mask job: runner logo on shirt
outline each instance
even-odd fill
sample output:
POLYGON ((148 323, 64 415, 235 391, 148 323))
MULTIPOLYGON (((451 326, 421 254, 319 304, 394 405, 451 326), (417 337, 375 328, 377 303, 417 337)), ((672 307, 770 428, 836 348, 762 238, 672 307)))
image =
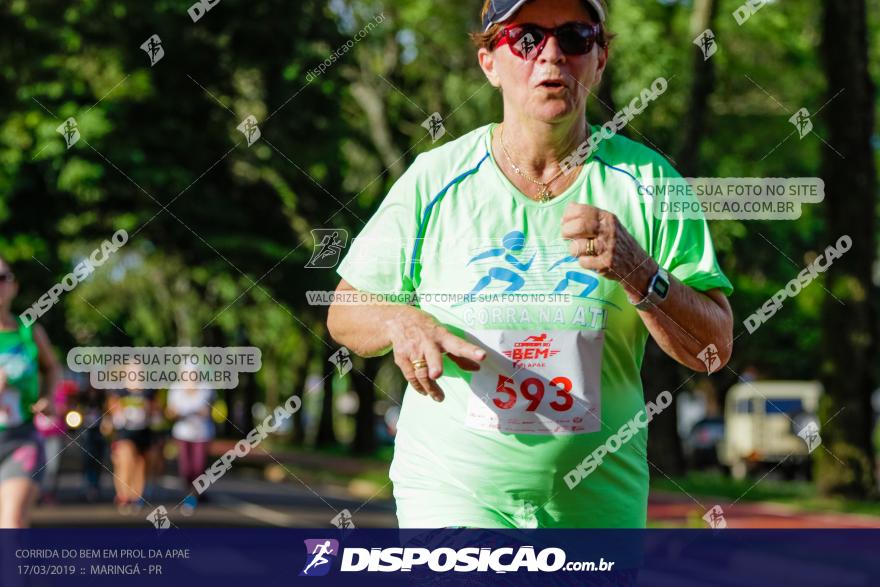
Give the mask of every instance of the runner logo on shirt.
POLYGON ((551 283, 555 283, 551 293, 565 293, 573 286, 573 297, 595 301, 621 309, 604 298, 591 295, 599 288, 600 282, 598 278, 582 271, 567 269, 562 266, 577 262, 577 257, 565 254, 549 265, 539 260, 539 250, 545 258, 553 253, 547 248, 538 249, 529 255, 526 249, 526 236, 523 231, 513 230, 503 236, 500 247, 490 247, 472 256, 465 265, 469 267, 476 263, 478 267, 484 265, 487 261, 497 265, 484 268, 485 274, 478 279, 466 296, 470 301, 474 301, 476 296, 492 285, 506 285, 501 293, 534 293, 548 290, 547 279, 552 279, 551 283), (558 273, 557 268, 564 273, 556 278, 551 276, 541 277, 538 273, 558 273))

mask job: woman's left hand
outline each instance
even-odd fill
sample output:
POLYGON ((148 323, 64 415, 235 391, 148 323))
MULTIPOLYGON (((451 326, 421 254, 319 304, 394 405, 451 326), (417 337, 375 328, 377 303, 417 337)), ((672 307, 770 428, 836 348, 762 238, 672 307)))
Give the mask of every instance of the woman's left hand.
POLYGON ((51 417, 55 415, 54 412, 54 408, 51 401, 47 398, 43 397, 38 399, 31 407, 32 412, 36 414, 40 413, 47 417, 51 417))
POLYGON ((629 295, 631 299, 639 300, 644 296, 651 278, 658 271, 658 266, 620 222, 614 214, 590 205, 572 203, 567 206, 562 221, 562 237, 571 241, 569 247, 570 254, 578 258, 579 264, 585 269, 595 272, 604 277, 620 282, 629 295), (594 255, 588 255, 589 239, 593 239, 594 255))

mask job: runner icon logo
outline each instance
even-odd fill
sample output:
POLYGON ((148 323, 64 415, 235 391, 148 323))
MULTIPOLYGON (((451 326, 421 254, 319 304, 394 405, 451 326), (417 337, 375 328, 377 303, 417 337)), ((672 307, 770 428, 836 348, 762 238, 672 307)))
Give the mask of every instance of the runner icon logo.
POLYGON ((327 575, 332 567, 333 562, 338 555, 339 551, 339 545, 337 540, 331 539, 305 539, 305 544, 307 556, 306 563, 299 576, 308 576, 310 577, 327 575))
MULTIPOLYGON (((548 247, 531 247, 526 251, 526 234, 516 229, 507 233, 501 240, 501 246, 491 246, 468 259, 466 267, 473 266, 484 272, 467 295, 471 300, 489 286, 508 285, 500 292, 505 293, 519 292, 524 293, 545 293, 546 289, 537 283, 527 284, 528 273, 533 269, 531 277, 535 279, 538 272, 554 272, 561 266, 578 262, 578 257, 566 254, 547 267, 539 259, 539 254, 543 258, 552 253, 548 247), (487 268, 486 263, 498 264, 487 268)), ((565 293, 572 284, 581 290, 574 297, 609 303, 604 299, 590 296, 600 285, 598 278, 580 271, 562 268, 563 273, 558 279, 557 284, 551 293, 565 293)))

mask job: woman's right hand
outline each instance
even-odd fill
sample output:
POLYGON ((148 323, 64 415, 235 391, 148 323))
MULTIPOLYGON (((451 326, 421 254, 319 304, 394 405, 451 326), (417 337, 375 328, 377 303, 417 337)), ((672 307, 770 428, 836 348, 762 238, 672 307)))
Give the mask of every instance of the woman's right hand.
POLYGON ((447 354, 451 360, 464 370, 477 371, 480 367, 479 362, 485 359, 486 353, 483 349, 451 333, 442 326, 430 315, 413 307, 405 307, 387 322, 395 362, 414 389, 423 395, 428 395, 438 402, 443 401, 445 395, 436 382, 443 372, 443 354, 447 354), (424 359, 426 366, 416 369, 412 362, 424 359))

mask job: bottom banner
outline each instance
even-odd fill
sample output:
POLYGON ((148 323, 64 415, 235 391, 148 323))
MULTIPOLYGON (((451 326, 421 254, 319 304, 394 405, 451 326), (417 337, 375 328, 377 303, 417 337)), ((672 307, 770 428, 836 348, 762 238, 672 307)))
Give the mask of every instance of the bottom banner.
POLYGON ((428 530, 318 529, 174 529, 160 530, 37 529, 0 531, 0 587, 31 587, 128 585, 230 587, 273 587, 316 584, 397 585, 513 585, 684 586, 865 586, 880 585, 880 530, 487 530, 465 529, 428 530))

